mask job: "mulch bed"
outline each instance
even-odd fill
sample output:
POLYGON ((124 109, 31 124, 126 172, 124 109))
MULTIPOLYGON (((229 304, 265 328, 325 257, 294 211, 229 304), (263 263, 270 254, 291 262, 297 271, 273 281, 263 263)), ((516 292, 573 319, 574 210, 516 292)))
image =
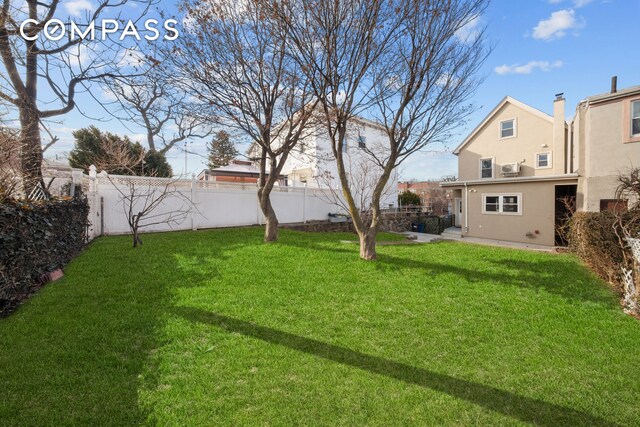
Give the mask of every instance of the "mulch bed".
POLYGON ((12 299, 7 300, 7 299, 0 300, 0 318, 6 317, 16 310, 22 303, 28 299, 46 285, 46 283, 34 283, 24 292, 17 295, 12 299))
POLYGON ((17 308, 46 285, 51 282, 57 280, 63 276, 62 270, 54 270, 56 271, 45 274, 37 281, 33 283, 23 292, 15 295, 12 299, 0 299, 0 318, 6 317, 18 309, 17 308))

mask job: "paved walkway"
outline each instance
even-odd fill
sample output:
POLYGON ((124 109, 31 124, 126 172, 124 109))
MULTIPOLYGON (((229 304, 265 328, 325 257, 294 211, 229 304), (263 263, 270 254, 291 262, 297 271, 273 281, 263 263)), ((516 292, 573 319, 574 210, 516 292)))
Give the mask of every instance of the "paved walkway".
POLYGON ((539 251, 548 252, 554 252, 556 248, 542 245, 521 243, 488 239, 472 237, 461 237, 453 236, 449 234, 440 236, 438 235, 410 232, 405 232, 404 235, 411 236, 416 236, 416 241, 419 242, 424 243, 447 240, 452 241, 458 241, 466 243, 482 244, 483 245, 504 247, 539 251))

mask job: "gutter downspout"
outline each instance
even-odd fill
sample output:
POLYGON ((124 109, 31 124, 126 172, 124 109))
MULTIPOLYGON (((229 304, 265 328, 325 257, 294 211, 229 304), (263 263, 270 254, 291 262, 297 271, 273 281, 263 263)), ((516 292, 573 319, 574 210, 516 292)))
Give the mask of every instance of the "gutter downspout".
POLYGON ((467 184, 465 181, 464 186, 465 190, 464 203, 465 226, 465 233, 468 233, 469 228, 468 225, 468 193, 467 184))

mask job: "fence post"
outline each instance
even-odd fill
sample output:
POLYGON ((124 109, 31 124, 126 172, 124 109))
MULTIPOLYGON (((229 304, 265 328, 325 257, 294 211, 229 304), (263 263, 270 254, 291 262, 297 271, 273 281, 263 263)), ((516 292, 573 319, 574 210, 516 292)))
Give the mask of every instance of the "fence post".
POLYGON ((259 180, 257 180, 256 183, 256 195, 253 199, 255 203, 256 209, 256 224, 259 225, 260 225, 260 209, 258 197, 257 198, 259 187, 259 180))
POLYGON ((307 193, 307 184, 305 181, 304 185, 303 200, 303 223, 305 223, 307 222, 306 217, 306 211, 307 193))
POLYGON ((90 180, 89 191, 92 192, 97 192, 97 170, 96 166, 92 164, 89 168, 89 176, 90 180))
POLYGON ((191 203, 190 212, 192 231, 196 231, 197 227, 195 217, 195 209, 194 209, 196 202, 195 198, 196 198, 197 185, 196 177, 195 173, 192 173, 191 187, 190 200, 191 203))

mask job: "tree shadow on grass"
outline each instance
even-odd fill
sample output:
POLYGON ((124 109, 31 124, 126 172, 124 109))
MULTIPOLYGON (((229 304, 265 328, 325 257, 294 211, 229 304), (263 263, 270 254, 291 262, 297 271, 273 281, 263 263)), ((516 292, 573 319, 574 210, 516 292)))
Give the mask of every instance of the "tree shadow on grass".
POLYGON ((589 302, 607 305, 616 305, 615 299, 604 286, 596 286, 592 274, 582 266, 577 263, 556 257, 544 260, 526 261, 506 259, 489 262, 494 265, 499 265, 499 269, 473 269, 465 267, 463 263, 456 265, 426 260, 417 261, 409 258, 403 258, 387 254, 381 254, 378 259, 379 263, 397 268, 406 268, 421 269, 432 275, 449 274, 454 274, 470 284, 482 282, 488 282, 503 286, 511 286, 547 292, 561 297, 568 301, 589 302))
POLYGON ((145 235, 145 245, 135 249, 130 248, 129 236, 102 238, 94 241, 88 249, 68 266, 65 278, 50 285, 10 316, 0 321, 0 425, 136 425, 149 422, 150 410, 141 399, 141 391, 153 392, 157 384, 157 360, 154 356, 166 338, 164 330, 168 307, 172 304, 175 288, 197 286, 219 274, 212 261, 225 262, 251 233, 245 232, 232 239, 209 240, 210 232, 184 239, 156 234, 145 235))
MULTIPOLYGON (((454 261, 440 262, 433 258, 430 248, 443 244, 450 245, 454 248, 464 246, 459 243, 432 243, 421 245, 416 245, 414 251, 422 251, 425 256, 421 259, 392 255, 393 247, 386 247, 378 251, 378 259, 373 262, 378 270, 395 271, 405 269, 414 269, 423 271, 429 278, 451 273, 470 284, 479 283, 493 283, 504 286, 512 286, 545 291, 559 296, 569 301, 586 302, 616 306, 616 298, 603 286, 594 286, 594 276, 583 266, 564 255, 537 254, 540 258, 528 261, 520 259, 521 250, 513 250, 513 257, 509 257, 509 249, 500 249, 501 253, 494 258, 485 256, 481 261, 478 268, 471 268, 461 260, 460 262, 454 261)), ((354 257, 354 261, 358 261, 358 246, 337 243, 330 235, 325 238, 312 241, 289 239, 281 243, 312 251, 323 251, 327 253, 349 255, 354 257)), ((483 247, 478 247, 479 251, 490 249, 483 247)))
POLYGON ((353 350, 271 328, 262 326, 243 320, 195 308, 185 307, 176 307, 173 312, 189 321, 211 325, 235 333, 339 363, 439 392, 473 403, 482 407, 522 421, 548 426, 569 425, 612 426, 617 424, 581 411, 536 399, 526 397, 478 383, 461 379, 353 350))

